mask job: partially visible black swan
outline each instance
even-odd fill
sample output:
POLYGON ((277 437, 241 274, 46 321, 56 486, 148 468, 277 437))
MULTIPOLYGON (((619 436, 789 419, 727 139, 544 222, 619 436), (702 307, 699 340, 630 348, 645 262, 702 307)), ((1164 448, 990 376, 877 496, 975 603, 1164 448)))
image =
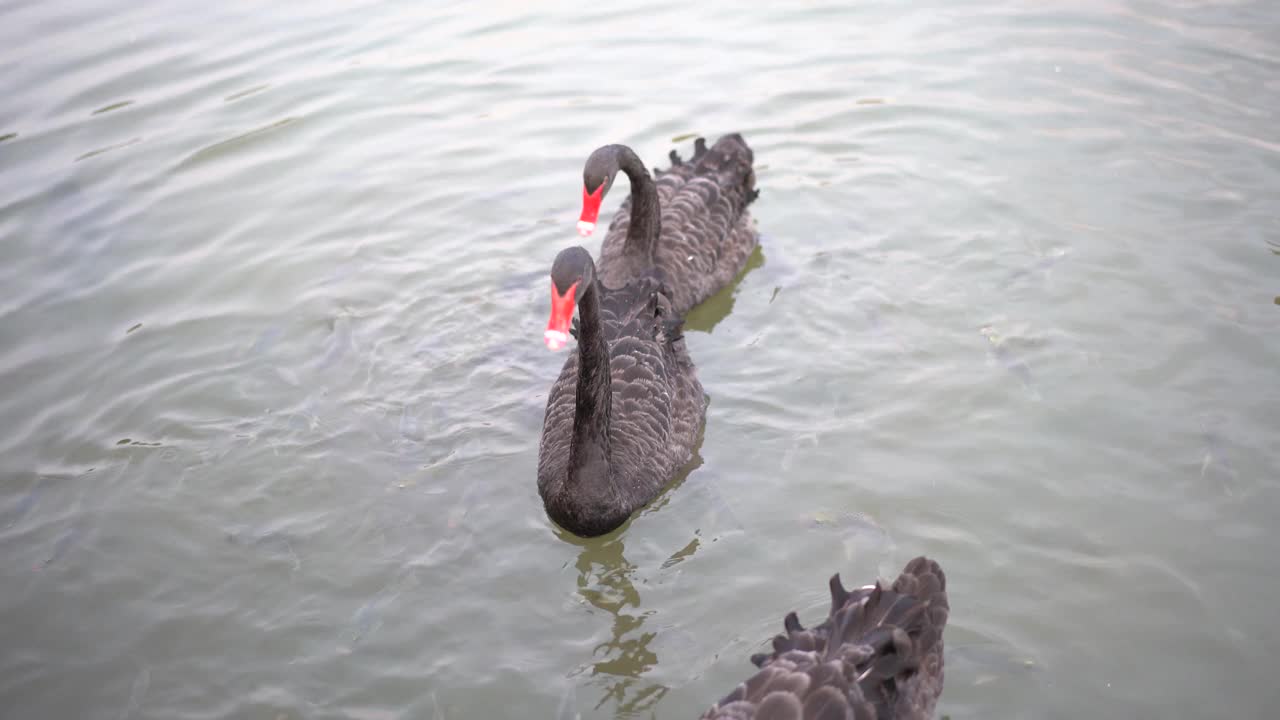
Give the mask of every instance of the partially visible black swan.
POLYGON ((785 633, 773 638, 773 652, 751 658, 760 670, 702 715, 702 720, 924 720, 931 717, 943 688, 943 632, 949 611, 944 573, 937 563, 922 556, 911 561, 889 589, 879 583, 848 592, 835 575, 830 582, 832 608, 826 621, 811 629, 802 628, 794 612, 784 618, 785 633))
POLYGON ((635 153, 627 145, 608 145, 598 148, 588 158, 584 167, 583 207, 577 229, 585 236, 594 230, 602 201, 620 169, 628 176, 631 192, 616 214, 603 241, 599 265, 599 279, 612 288, 652 275, 669 289, 674 312, 682 316, 730 282, 744 268, 758 241, 747 207, 756 197, 753 152, 740 135, 736 133, 723 136, 709 150, 703 137, 696 140, 694 157, 685 162, 672 150, 670 171, 659 171, 656 182, 635 153))
POLYGON ((691 457, 707 402, 681 335, 682 317, 672 314, 668 299, 657 282, 647 278, 611 290, 598 282, 591 255, 579 246, 558 253, 551 270, 552 295, 551 312, 544 340, 553 351, 567 343, 571 331, 579 341, 549 393, 539 450, 538 488, 548 515, 564 529, 581 536, 598 536, 619 527, 638 509, 653 500, 691 457), (569 329, 576 305, 579 314, 575 329, 569 329))

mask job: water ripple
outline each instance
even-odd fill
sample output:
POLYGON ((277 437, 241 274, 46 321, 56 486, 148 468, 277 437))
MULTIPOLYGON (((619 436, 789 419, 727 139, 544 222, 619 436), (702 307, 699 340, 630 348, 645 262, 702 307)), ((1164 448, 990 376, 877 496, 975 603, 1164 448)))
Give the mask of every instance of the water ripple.
POLYGON ((820 616, 827 576, 886 577, 917 552, 938 556, 952 580, 945 715, 1244 715, 1263 707, 1278 646, 1253 598, 1274 593, 1275 456, 1273 373, 1278 363, 1273 201, 1280 180, 1273 12, 1265 2, 1145 2, 900 4, 823 2, 787 9, 661 1, 592 7, 558 1, 516 11, 402 3, 268 9, 242 2, 188 7, 181 23, 164 6, 9 2, 0 11, 10 103, 0 110, 0 235, 7 239, 0 305, 0 542, 2 701, 20 715, 226 717, 554 714, 572 697, 585 716, 693 715, 737 683, 787 610, 820 616), (762 252, 742 279, 695 314, 686 336, 711 403, 696 466, 620 534, 588 543, 557 533, 543 513, 533 482, 546 390, 564 359, 543 349, 548 263, 573 236, 584 153, 601 142, 629 142, 652 165, 696 134, 743 130, 756 150, 762 252))

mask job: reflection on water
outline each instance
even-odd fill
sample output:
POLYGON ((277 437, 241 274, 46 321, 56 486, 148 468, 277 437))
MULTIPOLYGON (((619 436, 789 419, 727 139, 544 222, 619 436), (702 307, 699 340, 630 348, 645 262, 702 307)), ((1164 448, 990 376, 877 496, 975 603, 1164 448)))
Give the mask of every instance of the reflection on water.
POLYGON ((729 316, 733 309, 735 298, 739 287, 748 274, 757 268, 763 267, 766 261, 762 239, 761 243, 756 245, 744 268, 737 277, 687 314, 684 327, 686 331, 691 330, 712 333, 717 324, 729 316))
POLYGON ((608 613, 612 618, 611 638, 593 649, 595 659, 591 666, 592 684, 603 687, 603 694, 594 707, 598 709, 609 703, 615 704, 618 715, 631 716, 653 708, 668 691, 668 687, 643 680, 642 676, 657 664, 659 658, 649 647, 655 636, 654 632, 645 630, 644 624, 650 613, 642 610, 642 599, 631 579, 637 568, 624 557, 624 542, 620 536, 584 547, 576 562, 578 573, 577 583, 580 595, 593 606, 608 613))
MULTIPOLYGON (((667 685, 645 678, 661 660, 657 649, 659 628, 645 624, 653 618, 654 610, 644 610, 644 599, 636 585, 637 576, 645 573, 626 557, 623 531, 616 531, 601 540, 584 541, 561 533, 561 539, 583 546, 576 560, 578 594, 590 605, 605 612, 611 619, 610 638, 593 648, 589 684, 600 688, 601 695, 593 707, 597 710, 611 705, 609 716, 636 717, 653 710, 670 689, 667 685)), ((657 572, 667 571, 694 556, 701 546, 701 538, 696 534, 690 541, 658 564, 657 572)), ((678 628, 668 628, 661 631, 687 641, 688 633, 678 628)))

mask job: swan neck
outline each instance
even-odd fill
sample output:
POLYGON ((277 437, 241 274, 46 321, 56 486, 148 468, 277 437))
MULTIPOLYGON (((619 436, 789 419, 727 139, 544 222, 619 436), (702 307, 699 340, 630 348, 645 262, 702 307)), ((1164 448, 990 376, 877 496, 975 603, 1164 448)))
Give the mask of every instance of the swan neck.
POLYGON ((637 255, 650 259, 653 257, 653 250, 660 232, 660 211, 655 182, 641 160, 630 148, 619 146, 618 159, 620 168, 627 176, 629 180, 632 200, 628 230, 623 250, 628 254, 637 255))
POLYGON ((570 492, 576 494, 572 488, 581 488, 577 492, 585 491, 584 485, 596 486, 596 491, 605 489, 598 486, 609 482, 611 387, 609 356, 600 316, 598 283, 593 280, 586 288, 578 302, 579 322, 578 351, 579 355, 574 422, 569 461, 569 476, 570 492))

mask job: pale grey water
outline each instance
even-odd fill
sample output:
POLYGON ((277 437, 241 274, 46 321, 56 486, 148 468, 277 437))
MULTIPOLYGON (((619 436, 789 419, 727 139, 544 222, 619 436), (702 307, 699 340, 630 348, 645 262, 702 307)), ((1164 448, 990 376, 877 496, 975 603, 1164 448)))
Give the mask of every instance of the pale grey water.
POLYGON ((1061 2, 799 3, 768 11, 728 2, 384 3, 5 2, 0 3, 0 231, 5 257, 0 280, 0 715, 7 718, 391 718, 693 717, 751 671, 748 661, 795 608, 807 623, 823 614, 830 573, 863 583, 927 552, 947 569, 952 606, 941 717, 1263 718, 1275 711, 1280 632, 1273 609, 1280 596, 1280 388, 1280 7, 1271 2, 1061 2), (687 338, 711 401, 698 467, 618 535, 583 543, 558 533, 543 515, 533 476, 545 393, 565 357, 542 347, 549 262, 574 236, 582 160, 597 144, 626 141, 656 166, 681 134, 742 131, 757 151, 762 252, 741 282, 693 313, 687 338))

